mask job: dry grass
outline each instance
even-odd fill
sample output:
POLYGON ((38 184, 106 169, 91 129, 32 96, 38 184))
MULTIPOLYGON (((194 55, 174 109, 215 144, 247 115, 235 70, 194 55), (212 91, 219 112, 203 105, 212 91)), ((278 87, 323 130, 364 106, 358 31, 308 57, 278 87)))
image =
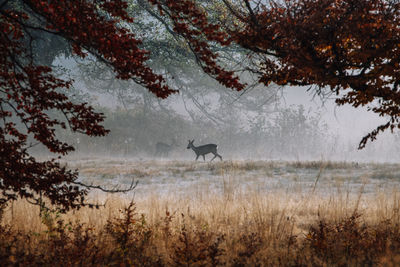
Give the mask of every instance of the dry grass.
MULTIPOLYGON (((48 212, 39 217, 39 210, 23 201, 16 201, 3 210, 0 232, 0 261, 8 265, 26 264, 35 265, 114 265, 137 266, 328 266, 398 265, 400 261, 400 191, 397 185, 373 184, 367 193, 368 180, 358 186, 350 186, 343 180, 333 178, 329 188, 320 185, 317 178, 312 184, 295 183, 278 186, 271 191, 261 190, 259 184, 239 185, 243 183, 242 172, 257 171, 264 174, 280 167, 283 163, 271 162, 264 165, 260 162, 220 162, 213 164, 195 164, 191 162, 168 162, 152 164, 147 162, 141 164, 142 169, 152 172, 170 169, 189 171, 208 171, 220 177, 221 190, 217 192, 206 182, 193 184, 187 192, 171 191, 167 193, 154 192, 144 195, 111 195, 91 194, 91 201, 106 202, 106 206, 97 210, 86 208, 63 215, 48 212)), ((314 168, 317 163, 302 163, 299 168, 314 168)), ((108 165, 121 164, 113 168, 133 168, 128 164, 114 163, 108 165)), ((335 166, 351 169, 345 164, 339 163, 335 166)), ((391 172, 397 171, 392 167, 391 172)))

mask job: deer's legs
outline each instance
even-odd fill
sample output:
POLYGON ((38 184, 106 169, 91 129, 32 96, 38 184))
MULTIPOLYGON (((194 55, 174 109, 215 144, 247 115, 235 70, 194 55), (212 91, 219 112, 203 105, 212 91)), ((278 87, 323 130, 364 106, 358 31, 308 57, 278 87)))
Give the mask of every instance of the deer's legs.
POLYGON ((203 155, 203 161, 205 161, 205 155, 203 153, 202 157, 203 155))
POLYGON ((222 162, 222 157, 217 153, 213 153, 214 155, 214 157, 211 161, 217 157, 219 157, 222 162))
POLYGON ((195 160, 197 161, 200 155, 196 155, 196 159, 195 160))

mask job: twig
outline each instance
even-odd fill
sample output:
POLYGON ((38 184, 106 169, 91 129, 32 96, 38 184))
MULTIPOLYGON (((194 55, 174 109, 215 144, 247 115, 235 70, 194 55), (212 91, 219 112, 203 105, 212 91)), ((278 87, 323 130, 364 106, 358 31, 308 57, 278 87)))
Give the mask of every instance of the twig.
POLYGON ((102 187, 102 186, 90 184, 90 185, 79 182, 72 182, 73 184, 82 186, 88 188, 101 190, 101 191, 109 193, 125 193, 131 191, 135 189, 138 183, 138 181, 135 182, 135 180, 133 178, 132 181, 129 187, 125 189, 119 189, 118 186, 116 186, 112 189, 107 189, 102 187))

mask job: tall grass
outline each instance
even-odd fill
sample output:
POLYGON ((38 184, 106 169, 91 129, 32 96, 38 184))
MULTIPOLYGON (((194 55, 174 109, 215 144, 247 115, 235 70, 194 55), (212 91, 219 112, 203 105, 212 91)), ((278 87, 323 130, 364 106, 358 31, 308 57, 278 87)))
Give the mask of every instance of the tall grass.
MULTIPOLYGON (((351 266, 400 265, 400 192, 396 186, 378 187, 366 193, 364 189, 367 184, 354 188, 339 182, 328 188, 319 186, 318 181, 311 185, 285 185, 271 192, 260 190, 257 184, 241 187, 237 186, 243 181, 232 172, 223 173, 220 169, 222 180, 222 193, 217 193, 206 183, 198 184, 186 192, 172 192, 168 194, 152 193, 145 196, 105 195, 91 195, 91 201, 98 201, 107 204, 99 209, 85 208, 65 214, 46 212, 39 216, 39 209, 19 199, 2 209, 0 232, 0 265, 59 266, 84 265, 163 266, 351 266)), ((240 166, 238 176, 243 169, 252 167, 240 166)))

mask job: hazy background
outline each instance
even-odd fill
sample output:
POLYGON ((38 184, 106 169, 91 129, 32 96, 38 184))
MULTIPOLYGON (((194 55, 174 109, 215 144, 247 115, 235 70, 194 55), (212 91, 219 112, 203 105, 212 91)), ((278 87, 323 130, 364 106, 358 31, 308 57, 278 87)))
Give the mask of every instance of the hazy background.
MULTIPOLYGON (((203 72, 184 40, 165 29, 172 24, 166 17, 154 17, 150 11, 154 8, 143 1, 132 1, 128 9, 135 18, 134 23, 128 25, 136 35, 143 40, 143 47, 151 52, 148 64, 157 73, 164 75, 169 85, 181 91, 165 100, 158 99, 144 88, 131 81, 123 81, 115 79, 115 74, 106 66, 91 56, 81 59, 75 58, 67 46, 58 43, 54 36, 44 34, 37 44, 38 58, 58 71, 60 77, 74 80, 74 88, 65 93, 77 102, 87 102, 106 115, 105 126, 112 131, 108 136, 100 138, 90 138, 86 136, 65 131, 58 130, 58 136, 63 140, 75 145, 76 151, 71 156, 95 156, 170 159, 195 159, 194 152, 186 149, 188 139, 195 139, 194 145, 217 143, 219 153, 226 159, 310 160, 334 160, 357 161, 396 162, 400 159, 399 133, 388 133, 378 135, 378 139, 362 150, 357 149, 362 137, 384 122, 386 118, 380 118, 361 107, 356 109, 349 106, 336 106, 332 95, 326 89, 322 89, 322 96, 314 94, 316 88, 298 87, 279 87, 273 84, 267 87, 257 83, 258 77, 248 69, 258 65, 258 56, 235 46, 227 47, 213 47, 220 55, 219 64, 230 70, 234 70, 248 86, 244 92, 236 92, 223 87, 203 72), (172 146, 168 153, 156 154, 156 145, 158 141, 172 146)), ((203 7, 208 9, 211 20, 218 20, 219 8, 206 0, 203 7)), ((48 154, 43 148, 37 146, 32 149, 37 153, 48 154)))
MULTIPOLYGON (((380 135, 376 141, 367 145, 366 149, 358 150, 358 144, 362 137, 385 120, 362 108, 356 109, 350 106, 335 106, 334 96, 321 97, 304 87, 257 86, 245 92, 235 92, 220 86, 200 70, 186 88, 181 88, 181 92, 163 100, 158 99, 144 89, 131 82, 121 81, 111 78, 108 85, 93 78, 83 78, 82 66, 72 58, 67 59, 60 56, 52 64, 64 69, 67 77, 75 79, 73 91, 67 93, 78 101, 88 102, 106 115, 105 126, 112 131, 107 137, 91 138, 83 135, 60 131, 59 136, 64 140, 74 144, 77 150, 71 156, 93 156, 171 159, 195 159, 195 154, 186 148, 189 139, 195 139, 195 145, 210 143, 218 144, 218 152, 226 159, 309 160, 331 160, 393 162, 399 160, 398 134, 387 133, 380 135), (156 142, 163 142, 173 146, 168 154, 156 154, 156 142), (105 88, 110 90, 99 90, 96 86, 105 88)), ((36 153, 45 153, 41 148, 35 148, 36 153)))

